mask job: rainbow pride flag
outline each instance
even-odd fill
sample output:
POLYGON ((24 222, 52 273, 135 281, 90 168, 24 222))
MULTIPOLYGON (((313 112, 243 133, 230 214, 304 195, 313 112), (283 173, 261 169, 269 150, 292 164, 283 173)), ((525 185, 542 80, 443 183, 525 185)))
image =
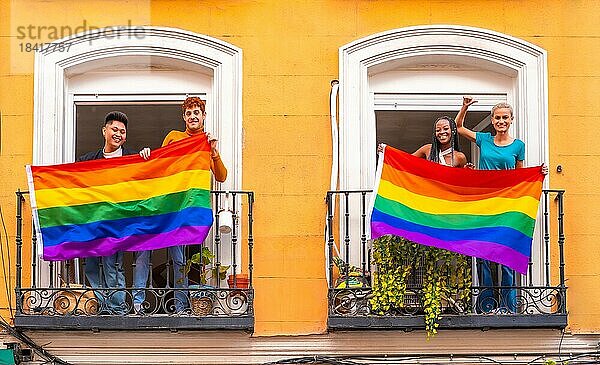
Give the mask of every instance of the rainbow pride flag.
POLYGON ((48 166, 26 166, 31 197, 31 203, 39 246, 45 260, 64 260, 78 257, 105 256, 121 251, 136 251, 157 249, 171 246, 204 242, 213 222, 210 194, 211 173, 210 168, 210 148, 205 134, 182 140, 152 151, 151 160, 145 161, 138 155, 48 166))
POLYGON ((377 170, 376 192, 371 215, 371 239, 389 234, 396 235, 421 244, 445 249, 465 255, 482 258, 508 266, 521 273, 526 273, 531 251, 531 244, 544 176, 541 172, 541 167, 488 171, 449 167, 416 157, 386 145, 377 170))

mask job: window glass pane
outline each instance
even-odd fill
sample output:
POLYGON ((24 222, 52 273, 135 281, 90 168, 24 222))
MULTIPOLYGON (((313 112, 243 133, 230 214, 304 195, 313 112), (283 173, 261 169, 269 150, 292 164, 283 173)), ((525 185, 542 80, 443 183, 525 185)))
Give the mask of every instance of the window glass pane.
POLYGON ((102 147, 104 142, 101 132, 105 117, 108 112, 117 110, 125 113, 128 118, 127 141, 125 145, 132 149, 138 150, 144 147, 149 147, 153 149, 160 147, 166 134, 173 129, 184 130, 185 126, 181 114, 181 104, 156 103, 150 104, 126 104, 104 103, 96 105, 86 104, 76 105, 76 157, 102 147))
MULTIPOLYGON (((412 153, 424 144, 431 143, 434 129, 434 121, 440 117, 447 116, 454 118, 457 114, 457 110, 447 111, 380 111, 375 111, 376 121, 377 144, 384 143, 393 147, 407 152, 412 153)), ((473 128, 487 117, 489 117, 490 112, 468 111, 465 124, 468 128, 473 128)), ((468 161, 472 161, 470 142, 465 138, 460 138, 461 149, 465 154, 468 161)), ((491 130, 491 124, 482 130, 488 132, 491 130)))

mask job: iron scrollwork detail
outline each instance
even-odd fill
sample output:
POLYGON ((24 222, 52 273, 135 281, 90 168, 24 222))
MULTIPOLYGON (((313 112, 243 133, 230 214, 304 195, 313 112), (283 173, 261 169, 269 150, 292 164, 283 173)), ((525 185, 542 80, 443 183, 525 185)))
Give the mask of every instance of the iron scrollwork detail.
MULTIPOLYGON (((442 313, 448 315, 467 315, 474 314, 509 315, 560 314, 564 312, 564 289, 557 287, 527 286, 505 287, 480 287, 472 286, 470 290, 470 294, 461 299, 459 296, 442 295, 442 313), (512 307, 505 293, 509 290, 514 290, 516 299, 512 307)), ((375 316, 370 306, 371 288, 350 288, 346 289, 329 289, 329 315, 350 317, 359 316, 375 316)), ((406 292, 403 306, 399 308, 390 308, 380 316, 409 316, 423 313, 423 304, 424 296, 422 288, 412 288, 406 292)), ((453 293, 450 289, 447 294, 453 293)))
POLYGON ((199 289, 147 288, 143 289, 132 288, 100 288, 67 287, 63 288, 42 288, 20 289, 18 299, 23 315, 70 316, 123 316, 127 315, 148 316, 158 315, 181 316, 202 316, 225 317, 245 316, 252 315, 253 301, 253 289, 247 289, 207 288, 199 289), (132 306, 134 294, 138 290, 145 290, 146 298, 138 309, 132 306), (185 291, 188 303, 180 303, 176 298, 175 291, 185 291))

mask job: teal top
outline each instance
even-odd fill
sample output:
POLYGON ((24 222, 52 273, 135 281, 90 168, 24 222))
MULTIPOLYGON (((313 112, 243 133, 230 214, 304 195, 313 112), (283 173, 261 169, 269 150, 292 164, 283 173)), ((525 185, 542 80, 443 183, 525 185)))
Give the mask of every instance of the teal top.
POLYGON ((520 139, 515 139, 511 144, 504 146, 497 146, 494 142, 494 138, 490 133, 476 132, 476 143, 480 150, 479 170, 486 170, 515 169, 517 161, 523 161, 525 156, 525 145, 520 139))

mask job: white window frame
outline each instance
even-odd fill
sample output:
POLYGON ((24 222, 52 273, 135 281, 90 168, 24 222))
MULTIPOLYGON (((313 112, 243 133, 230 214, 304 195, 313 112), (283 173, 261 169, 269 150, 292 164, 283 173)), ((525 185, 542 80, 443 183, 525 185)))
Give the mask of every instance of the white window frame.
MULTIPOLYGON (((198 96, 203 100, 207 100, 207 94, 200 91, 196 93, 174 94, 146 94, 142 93, 134 94, 113 94, 109 95, 103 94, 77 94, 69 93, 67 97, 67 104, 65 118, 65 139, 73 141, 71 150, 65 149, 65 157, 66 161, 74 161, 76 157, 75 154, 76 147, 74 142, 76 139, 76 106, 81 105, 116 104, 129 104, 133 105, 154 104, 166 104, 181 105, 188 95, 198 96)), ((183 128, 183 120, 181 120, 181 128, 183 128)))
POLYGON ((360 39, 341 47, 339 51, 340 63, 339 109, 340 121, 339 129, 340 163, 340 189, 372 189, 375 173, 375 160, 373 152, 376 141, 372 98, 369 94, 368 73, 369 68, 387 62, 400 59, 428 55, 438 55, 467 58, 481 61, 516 73, 517 86, 515 91, 516 137, 527 142, 526 165, 536 165, 548 160, 548 143, 547 58, 544 50, 528 42, 500 33, 478 28, 450 25, 433 25, 403 28, 380 33, 360 39))
POLYGON ((62 52, 56 47, 47 47, 41 52, 37 52, 35 56, 33 163, 40 165, 61 163, 67 161, 67 151, 72 144, 73 133, 67 133, 67 115, 69 106, 66 85, 66 75, 70 69, 98 60, 131 56, 155 56, 192 63, 211 70, 213 77, 211 109, 213 113, 214 128, 221 141, 228 141, 220 146, 220 152, 223 159, 228 165, 228 178, 221 188, 234 190, 241 188, 242 164, 242 111, 241 107, 242 63, 242 51, 238 47, 214 38, 179 29, 160 27, 137 27, 121 27, 108 33, 102 29, 91 32, 86 32, 54 42, 64 46, 62 52))
MULTIPOLYGON (((73 97, 68 91, 68 75, 71 70, 85 70, 86 66, 98 61, 108 60, 118 64, 121 57, 159 57, 169 59, 176 63, 188 63, 210 71, 212 75, 211 96, 208 109, 212 111, 212 130, 220 140, 220 154, 228 169, 228 179, 219 186, 223 190, 242 190, 242 50, 236 46, 208 36, 174 28, 147 26, 122 26, 117 28, 113 27, 109 31, 102 29, 80 33, 54 42, 61 47, 47 47, 35 53, 34 80, 34 106, 33 165, 45 165, 69 162, 73 159, 74 134, 73 97)), ((47 284, 48 265, 41 259, 37 267, 41 285, 47 284)))
MULTIPOLYGON (((369 87, 369 71, 390 62, 404 61, 414 57, 441 56, 475 65, 487 70, 515 75, 515 88, 512 103, 516 117, 514 125, 514 136, 526 142, 525 166, 533 166, 548 161, 548 121, 547 56, 546 51, 526 41, 486 29, 453 25, 432 25, 401 28, 372 35, 339 47, 339 186, 340 190, 373 189, 376 167, 375 147, 376 141, 376 131, 374 107, 375 98, 369 87)), ((533 244, 531 257, 540 264, 542 245, 533 244)), ((543 282, 541 266, 533 272, 533 282, 543 282)), ((538 224, 534 233, 537 242, 541 242, 542 234, 538 224)), ((543 183, 546 188, 549 184, 549 175, 543 183)))
MULTIPOLYGON (((445 93, 441 94, 425 93, 381 93, 373 92, 373 111, 410 111, 414 110, 433 111, 452 111, 456 114, 448 114, 453 118, 458 112, 457 107, 462 101, 463 94, 453 94, 445 93)), ((478 111, 491 112, 492 107, 498 103, 512 101, 512 89, 510 92, 503 93, 476 94, 472 93, 468 94, 478 101, 469 108, 469 111, 478 111)), ((470 147, 471 162, 477 166, 479 159, 479 149, 475 143, 470 143, 470 147)), ((492 123, 489 115, 471 129, 477 133, 483 130, 492 123)))

